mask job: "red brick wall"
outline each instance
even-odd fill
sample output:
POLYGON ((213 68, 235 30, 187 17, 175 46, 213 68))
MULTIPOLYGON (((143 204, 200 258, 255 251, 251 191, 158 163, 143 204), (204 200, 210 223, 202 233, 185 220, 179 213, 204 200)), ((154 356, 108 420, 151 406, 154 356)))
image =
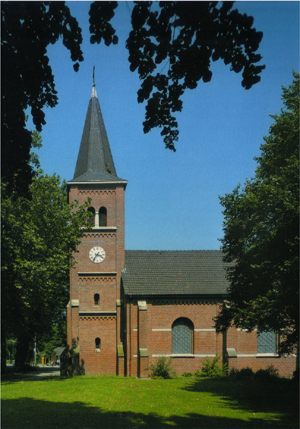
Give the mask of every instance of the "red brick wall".
POLYGON ((81 311, 116 311, 116 278, 111 276, 107 276, 103 277, 83 277, 79 279, 80 291, 79 290, 80 308, 81 311), (99 294, 100 298, 99 305, 94 304, 94 294, 99 294))
MULTIPOLYGON (((70 271, 70 300, 79 300, 79 307, 68 310, 68 343, 71 347, 72 339, 79 337, 78 343, 80 347, 80 361, 84 360, 84 368, 86 373, 117 374, 117 346, 120 342, 120 334, 117 335, 117 327, 120 323, 120 311, 117 311, 117 300, 120 300, 120 293, 121 271, 124 265, 125 254, 124 247, 124 185, 81 184, 69 186, 69 201, 78 200, 81 205, 89 198, 91 198, 91 205, 97 212, 103 205, 107 210, 107 227, 100 227, 92 230, 86 231, 75 255, 76 267, 70 271), (100 246, 104 248, 106 256, 103 262, 96 264, 89 259, 89 250, 95 246, 100 246), (95 340, 98 336, 101 340, 100 352, 95 350, 95 340), (100 296, 100 302, 98 306, 94 304, 94 296, 97 292, 100 296)), ((120 374, 124 369, 119 368, 120 374)))
POLYGON ((238 369, 249 367, 255 372, 261 369, 265 369, 271 365, 278 369, 280 376, 291 377, 296 368, 296 356, 293 355, 284 357, 280 357, 277 355, 273 356, 261 354, 257 354, 257 331, 255 330, 251 333, 241 330, 232 328, 228 330, 227 341, 227 348, 235 348, 237 354, 237 358, 229 358, 228 363, 229 369, 235 368, 238 369))
MULTIPOLYGON (((172 356, 172 324, 175 320, 182 317, 188 318, 192 322, 194 327, 193 342, 193 357, 172 357, 172 365, 178 374, 185 372, 194 372, 200 369, 202 361, 209 355, 221 354, 222 350, 222 335, 216 335, 213 326, 213 318, 216 314, 218 304, 209 302, 200 302, 196 300, 179 300, 171 299, 161 301, 147 300, 147 310, 138 310, 137 302, 131 304, 131 329, 129 330, 129 322, 127 326, 129 335, 127 335, 128 353, 128 374, 131 367, 131 375, 138 376, 140 371, 145 365, 145 358, 139 358, 138 347, 147 348, 149 357, 147 362, 148 372, 144 376, 149 375, 151 365, 158 361, 159 355, 172 356)), ((130 304, 128 302, 127 307, 127 314, 130 314, 129 308, 130 304)))
POLYGON ((116 318, 112 316, 105 317, 93 317, 87 316, 80 318, 80 362, 83 366, 86 374, 116 374, 117 365, 116 356, 116 318), (95 340, 98 336, 101 341, 100 348, 100 352, 96 352, 95 340))
POLYGON ((296 366, 296 360, 295 356, 283 358, 257 355, 257 331, 250 333, 231 328, 228 332, 225 344, 223 342, 223 334, 217 335, 213 327, 213 320, 218 310, 218 303, 195 300, 163 300, 147 299, 147 310, 138 310, 137 301, 127 302, 126 307, 127 315, 131 314, 130 321, 128 315, 127 328, 127 374, 134 376, 150 376, 150 366, 156 363, 160 355, 171 358, 173 367, 178 376, 184 372, 194 372, 202 368, 202 362, 208 357, 220 355, 220 363, 226 358, 223 349, 228 348, 235 348, 238 357, 228 359, 229 368, 240 368, 251 367, 253 371, 273 365, 277 368, 281 376, 291 376, 296 366), (193 356, 184 357, 172 355, 172 325, 175 320, 181 317, 188 318, 194 325, 193 342, 193 356), (148 359, 139 357, 139 347, 148 348, 148 359))
POLYGON ((79 310, 77 306, 76 307, 72 307, 69 305, 67 309, 67 339, 70 349, 74 341, 78 342, 79 334, 79 310))
POLYGON ((230 358, 228 363, 229 369, 234 368, 238 369, 247 368, 251 368, 255 372, 261 369, 266 369, 271 365, 278 369, 280 376, 291 378, 296 368, 296 356, 287 356, 285 357, 273 357, 275 358, 267 357, 246 357, 230 358))

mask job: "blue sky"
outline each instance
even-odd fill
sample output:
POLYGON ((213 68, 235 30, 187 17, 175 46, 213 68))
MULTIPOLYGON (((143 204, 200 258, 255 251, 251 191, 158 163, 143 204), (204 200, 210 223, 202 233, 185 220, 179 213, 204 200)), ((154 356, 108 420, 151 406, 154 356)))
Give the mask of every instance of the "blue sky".
POLYGON ((144 135, 142 127, 144 116, 144 105, 138 104, 136 93, 139 88, 139 79, 136 73, 130 72, 125 42, 130 30, 130 12, 133 7, 133 2, 120 2, 113 22, 119 38, 118 46, 91 45, 89 41, 88 22, 89 1, 66 2, 83 30, 83 46, 84 60, 78 73, 74 72, 68 51, 59 43, 49 48, 49 55, 60 103, 53 109, 46 109, 46 124, 42 130, 43 147, 39 152, 42 168, 46 174, 56 173, 64 179, 72 180, 92 86, 92 68, 96 66, 96 87, 117 171, 118 176, 128 181, 125 197, 126 249, 164 250, 219 249, 222 230, 223 217, 219 197, 231 192, 238 184, 253 176, 256 166, 253 156, 259 156, 259 149, 272 121, 269 115, 279 113, 282 106, 281 95, 281 85, 288 86, 292 81, 292 70, 299 72, 299 2, 279 1, 245 2, 239 1, 234 5, 239 11, 254 16, 254 28, 265 33, 259 51, 263 57, 262 63, 266 65, 261 82, 247 91, 241 87, 241 75, 230 71, 221 61, 212 64, 213 77, 210 83, 200 83, 196 89, 185 93, 183 110, 178 116, 180 134, 176 153, 166 150, 158 129, 144 135))

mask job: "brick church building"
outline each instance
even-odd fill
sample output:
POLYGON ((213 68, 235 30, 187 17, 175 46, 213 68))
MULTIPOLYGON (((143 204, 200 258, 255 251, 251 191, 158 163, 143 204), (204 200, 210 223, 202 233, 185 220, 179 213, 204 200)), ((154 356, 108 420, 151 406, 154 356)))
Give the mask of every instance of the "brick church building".
POLYGON ((279 357, 277 353, 278 339, 274 333, 247 332, 231 328, 224 334, 216 334, 213 320, 226 296, 227 284, 221 251, 143 251, 125 250, 125 229, 124 206, 127 181, 118 177, 115 167, 94 83, 93 85, 74 176, 68 183, 69 202, 76 200, 83 204, 90 197, 92 214, 90 226, 85 232, 75 257, 77 263, 70 273, 70 298, 67 310, 67 325, 68 345, 74 348, 79 355, 79 361, 86 374, 113 374, 140 377, 149 377, 151 365, 161 356, 170 357, 178 375, 199 370, 204 359, 218 355, 231 368, 251 367, 254 371, 273 365, 278 368, 281 375, 291 375, 296 367, 296 356, 279 357))

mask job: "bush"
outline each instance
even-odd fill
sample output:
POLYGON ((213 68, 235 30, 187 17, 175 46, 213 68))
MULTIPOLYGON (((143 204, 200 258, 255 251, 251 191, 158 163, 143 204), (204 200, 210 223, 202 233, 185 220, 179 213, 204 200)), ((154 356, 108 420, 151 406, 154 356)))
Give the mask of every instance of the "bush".
POLYGON ((299 369, 296 369, 293 373, 292 380, 296 382, 299 382, 299 369))
POLYGON ((74 340, 72 340, 72 347, 67 346, 67 347, 61 357, 60 369, 62 377, 63 376, 84 375, 85 373, 84 362, 81 358, 81 364, 79 361, 79 348, 77 342, 74 340))
POLYGON ((253 378, 254 373, 253 372, 251 368, 246 367, 239 370, 238 370, 234 368, 230 371, 230 376, 236 379, 248 379, 253 378))
POLYGON ((261 369, 257 371, 254 375, 254 378, 258 380, 264 381, 268 381, 276 379, 279 377, 279 372, 277 368, 275 368, 272 364, 265 369, 261 369))
POLYGON ((221 377, 226 376, 228 372, 228 368, 227 364, 223 364, 219 363, 220 357, 221 356, 215 356, 213 359, 207 358, 205 360, 200 371, 197 371, 195 374, 196 377, 206 377, 210 378, 221 377))
POLYGON ((184 372, 183 374, 182 372, 182 377, 184 377, 188 378, 193 377, 193 374, 190 372, 184 372))
POLYGON ((234 378, 238 380, 241 379, 252 379, 264 381, 268 381, 276 379, 279 377, 279 372, 277 368, 275 368, 272 364, 265 369, 261 369, 254 373, 252 369, 247 367, 238 370, 234 368, 230 370, 230 371, 229 375, 234 378))
POLYGON ((172 363, 171 359, 167 359, 166 357, 162 356, 160 356, 156 364, 151 365, 151 369, 152 373, 151 374, 151 378, 171 379, 175 376, 175 372, 172 368, 172 363))

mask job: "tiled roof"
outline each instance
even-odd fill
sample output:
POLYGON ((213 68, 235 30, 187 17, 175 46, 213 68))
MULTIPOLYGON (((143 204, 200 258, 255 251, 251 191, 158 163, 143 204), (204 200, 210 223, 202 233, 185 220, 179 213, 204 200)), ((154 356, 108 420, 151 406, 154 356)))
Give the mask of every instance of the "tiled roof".
POLYGON ((125 266, 122 272, 122 276, 125 293, 132 296, 143 295, 210 295, 225 295, 229 284, 225 276, 225 265, 223 261, 223 253, 217 250, 209 251, 141 251, 127 250, 125 253, 125 266))
POLYGON ((116 171, 107 135, 96 91, 94 84, 91 98, 89 104, 83 132, 76 166, 75 170, 74 177, 70 182, 108 182, 125 181, 117 177, 116 171))
POLYGON ((66 348, 67 347, 58 347, 54 349, 55 355, 60 356, 62 355, 66 348))

